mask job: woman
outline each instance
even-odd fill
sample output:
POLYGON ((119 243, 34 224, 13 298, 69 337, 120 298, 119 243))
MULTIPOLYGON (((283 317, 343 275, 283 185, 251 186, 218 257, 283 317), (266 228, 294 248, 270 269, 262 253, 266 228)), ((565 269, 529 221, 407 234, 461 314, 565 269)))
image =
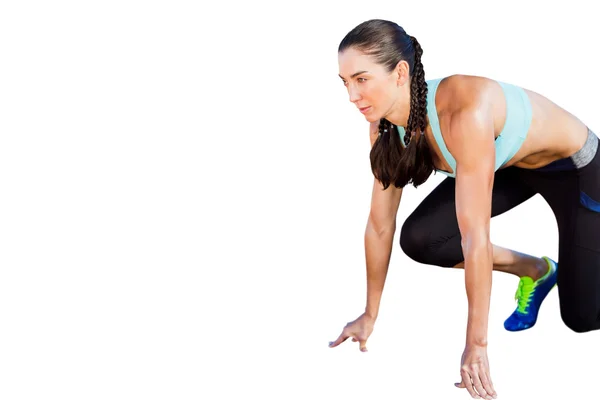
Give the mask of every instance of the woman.
POLYGON ((400 244, 404 252, 415 261, 438 266, 464 268, 468 307, 467 339, 462 359, 460 388, 466 388, 473 397, 493 398, 496 394, 490 378, 486 347, 492 269, 520 276, 517 308, 503 325, 510 331, 528 329, 535 324, 540 305, 555 283, 558 287, 561 317, 567 326, 578 333, 600 329, 600 242, 596 238, 600 228, 600 155, 597 136, 580 120, 537 93, 508 84, 481 77, 458 75, 426 81, 421 58, 422 50, 418 42, 394 22, 372 19, 359 25, 345 36, 338 48, 340 74, 351 100, 370 123, 371 166, 374 177, 371 208, 365 234, 367 281, 367 302, 365 312, 344 328, 342 333, 329 347, 335 347, 350 337, 366 352, 366 340, 373 330, 386 277, 402 188, 408 184, 419 186, 436 170, 449 176, 423 201, 402 226, 400 244), (537 193, 544 197, 555 214, 558 223, 560 269, 555 261, 519 253, 490 243, 490 219, 524 202, 537 193))

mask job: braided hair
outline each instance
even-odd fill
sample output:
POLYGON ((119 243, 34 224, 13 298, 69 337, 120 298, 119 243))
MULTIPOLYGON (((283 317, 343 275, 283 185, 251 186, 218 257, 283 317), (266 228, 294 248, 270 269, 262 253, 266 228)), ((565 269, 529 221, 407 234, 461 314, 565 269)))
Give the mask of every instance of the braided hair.
POLYGON ((415 37, 407 35, 403 28, 390 21, 374 19, 362 23, 347 34, 339 45, 338 53, 352 47, 374 58, 376 62, 385 66, 388 72, 392 72, 400 61, 404 60, 409 64, 410 86, 410 110, 403 147, 396 127, 383 117, 379 124, 379 135, 370 152, 371 170, 386 190, 392 183, 398 188, 411 184, 416 187, 425 182, 434 170, 434 165, 429 146, 423 135, 427 124, 427 87, 424 70, 421 60, 423 50, 415 37))

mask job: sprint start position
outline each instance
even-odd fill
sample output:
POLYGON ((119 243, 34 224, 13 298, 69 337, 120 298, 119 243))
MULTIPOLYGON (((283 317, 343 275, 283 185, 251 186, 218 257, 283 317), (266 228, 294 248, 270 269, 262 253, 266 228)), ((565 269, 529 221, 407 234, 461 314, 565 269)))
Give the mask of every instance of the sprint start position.
POLYGON ((436 170, 449 176, 407 218, 401 229, 400 246, 411 259, 424 264, 464 268, 468 310, 466 343, 461 362, 459 388, 466 388, 472 397, 497 398, 490 375, 487 353, 487 335, 492 269, 513 274, 520 278, 516 295, 519 305, 504 323, 505 330, 516 331, 531 328, 535 324, 541 303, 556 283, 558 289, 561 318, 568 327, 577 333, 600 329, 600 200, 600 155, 597 136, 581 121, 540 94, 510 84, 476 76, 457 75, 426 81, 421 58, 422 50, 417 40, 392 21, 371 20, 360 24, 346 35, 337 48, 340 74, 351 100, 370 123, 371 167, 374 177, 371 207, 365 234, 367 301, 364 313, 346 325, 341 334, 329 347, 334 347, 351 337, 363 352, 376 320, 389 264, 402 188, 408 184, 418 187, 436 170), (526 201, 539 192, 556 216, 559 233, 559 264, 547 257, 538 258, 494 245, 490 241, 490 219, 526 201))

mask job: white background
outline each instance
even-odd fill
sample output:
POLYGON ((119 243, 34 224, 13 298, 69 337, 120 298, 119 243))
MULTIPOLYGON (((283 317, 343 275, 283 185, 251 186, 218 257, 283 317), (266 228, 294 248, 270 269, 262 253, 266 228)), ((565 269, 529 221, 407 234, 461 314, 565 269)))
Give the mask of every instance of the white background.
MULTIPOLYGON (((51 399, 468 399, 468 392, 457 387, 467 312, 463 272, 416 264, 403 254, 396 239, 379 318, 365 354, 350 340, 334 350, 326 347, 364 308, 366 291, 363 238, 372 185, 369 163, 368 123, 350 102, 338 74, 337 46, 347 31, 368 18, 395 20, 420 41, 427 80, 456 73, 481 75, 527 87, 551 98, 600 133, 597 14, 585 2, 367 1, 277 3, 164 1, 44 2, 2 2, 0 21, 0 399, 51 399)), ((507 333, 501 324, 513 310, 517 277, 495 273, 488 330, 492 378, 500 399, 596 398, 600 333, 575 334, 561 322, 556 288, 547 298, 534 329, 518 333, 507 333)), ((558 256, 556 221, 545 202, 538 196, 492 222, 493 242, 535 255, 558 256)), ((420 188, 405 190, 398 216, 399 224, 443 177, 438 174, 420 188)))

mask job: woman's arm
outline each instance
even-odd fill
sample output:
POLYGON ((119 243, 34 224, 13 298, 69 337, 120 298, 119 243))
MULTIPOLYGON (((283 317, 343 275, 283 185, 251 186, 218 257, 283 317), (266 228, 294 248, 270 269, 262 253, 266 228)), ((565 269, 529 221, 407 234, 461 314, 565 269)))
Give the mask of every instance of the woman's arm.
POLYGON ((365 313, 374 319, 378 317, 379 306, 388 270, 396 227, 396 214, 399 206, 402 190, 397 188, 392 185, 383 191, 380 183, 376 179, 373 186, 372 203, 365 232, 364 240, 366 261, 367 287, 367 299, 365 313))
POLYGON ((466 338, 467 345, 485 346, 487 342, 488 318, 492 281, 493 259, 492 246, 490 240, 490 227, 492 192, 494 176, 495 154, 493 122, 490 114, 475 106, 468 109, 464 109, 452 116, 449 133, 452 153, 456 160, 456 209, 464 258, 465 280, 466 292, 468 300, 468 320, 466 338))
MULTIPOLYGON (((350 337, 359 342, 361 351, 367 351, 367 340, 373 330, 374 323, 377 318, 383 290, 387 274, 396 225, 396 215, 399 205, 402 190, 391 185, 384 191, 381 183, 375 178, 373 186, 371 206, 364 237, 366 258, 367 290, 367 298, 365 312, 355 320, 347 324, 337 339, 329 344, 330 347, 336 347, 350 337)), ((378 123, 374 122, 370 127, 370 139, 372 147, 378 136, 378 123)))
MULTIPOLYGON (((367 297, 365 313, 374 319, 378 316, 379 307, 388 270, 396 227, 396 217, 403 189, 390 185, 384 192, 382 184, 378 180, 374 179, 371 202, 371 206, 364 238, 366 262, 367 286, 367 297)), ((371 147, 377 138, 378 132, 378 123, 371 123, 370 130, 371 147)))

